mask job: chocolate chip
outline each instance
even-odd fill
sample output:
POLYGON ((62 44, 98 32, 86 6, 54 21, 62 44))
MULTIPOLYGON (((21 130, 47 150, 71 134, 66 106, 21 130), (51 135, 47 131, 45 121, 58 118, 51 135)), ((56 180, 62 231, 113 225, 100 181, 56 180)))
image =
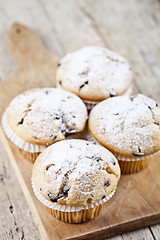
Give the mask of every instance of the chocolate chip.
POLYGON ((59 82, 60 86, 62 83, 62 81, 60 79, 59 82))
POLYGON ((115 97, 117 95, 115 94, 109 93, 110 98, 111 97, 115 97))
POLYGON ((110 183, 107 179, 104 183, 105 186, 108 187, 110 186, 110 183))
POLYGON ((86 84, 82 84, 79 88, 80 89, 84 87, 85 85, 86 84))
POLYGON ((62 189, 62 193, 65 195, 67 195, 69 190, 71 189, 67 186, 64 186, 62 189))
POLYGON ((59 63, 58 62, 57 67, 61 66, 61 63, 59 63))
POLYGON ((156 103, 156 107, 158 107, 158 105, 160 104, 156 103))
POLYGON ((57 197, 54 197, 52 193, 48 193, 48 196, 52 202, 57 202, 57 197))
POLYGON ((88 80, 83 83, 85 84, 82 84, 79 88, 79 90, 84 87, 84 86, 88 84, 88 80))
POLYGON ((133 101, 135 97, 133 95, 132 97, 131 95, 130 100, 133 101))
POLYGON ((57 135, 51 135, 51 138, 52 142, 56 142, 54 141, 57 139, 57 135))
POLYGON ((72 115, 73 118, 76 118, 76 116, 72 115))
POLYGON ((140 147, 138 145, 138 150, 140 154, 142 152, 140 147))
POLYGON ((59 120, 61 118, 59 117, 55 117, 56 120, 59 120))
POLYGON ((19 121, 17 125, 19 125, 23 124, 24 120, 24 119, 23 117, 20 121, 20 123, 19 121))
POLYGON ((116 165, 116 161, 112 158, 111 160, 113 165, 116 165))
POLYGON ((57 197, 53 196, 53 194, 52 193, 48 193, 48 196, 52 202, 58 202, 56 201, 64 196, 64 194, 63 193, 59 193, 57 197))
POLYGON ((141 152, 141 149, 138 145, 138 153, 133 153, 134 156, 138 156, 139 157, 144 156, 144 153, 141 152))
POLYGON ((148 107, 151 111, 151 108, 148 104, 148 107))
POLYGON ((65 195, 63 193, 59 193, 57 197, 57 200, 63 197, 65 195))
POLYGON ((132 153, 133 155, 139 157, 144 156, 144 153, 138 152, 140 153, 132 153))
POLYGON ((40 191, 42 191, 42 188, 40 188, 40 191))
POLYGON ((103 199, 107 196, 103 195, 102 198, 103 199))

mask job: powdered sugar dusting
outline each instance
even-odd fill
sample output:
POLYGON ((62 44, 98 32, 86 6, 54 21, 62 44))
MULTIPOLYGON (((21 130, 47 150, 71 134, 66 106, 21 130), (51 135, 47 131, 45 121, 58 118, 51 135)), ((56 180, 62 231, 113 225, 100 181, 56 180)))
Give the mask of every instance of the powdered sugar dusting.
POLYGON ((63 88, 75 93, 80 96, 84 100, 99 101, 107 98, 111 96, 122 95, 129 87, 131 83, 132 79, 132 73, 130 68, 127 62, 124 58, 117 54, 107 49, 99 47, 85 47, 75 52, 67 54, 61 61, 57 71, 57 83, 63 88))
POLYGON ((117 97, 110 99, 106 100, 97 105, 92 111, 90 115, 89 123, 89 127, 93 136, 101 143, 111 150, 120 154, 131 156, 139 157, 153 153, 160 150, 160 108, 156 102, 150 98, 140 94, 132 97, 128 96, 117 97))
POLYGON ((46 199, 50 200, 59 204, 65 204, 78 206, 79 205, 86 205, 100 200, 103 196, 107 196, 116 188, 120 175, 120 171, 118 163, 115 157, 108 150, 103 147, 99 145, 95 145, 87 141, 83 140, 77 140, 65 140, 57 143, 49 147, 39 156, 34 165, 33 172, 33 179, 37 189, 41 189, 41 193, 46 199))
POLYGON ((85 106, 81 99, 75 95, 66 91, 58 89, 50 88, 44 88, 42 89, 34 89, 20 95, 13 99, 9 106, 7 114, 9 124, 15 133, 20 137, 26 141, 42 145, 50 144, 56 141, 63 139, 68 135, 76 132, 83 131, 87 117, 87 111, 85 106))

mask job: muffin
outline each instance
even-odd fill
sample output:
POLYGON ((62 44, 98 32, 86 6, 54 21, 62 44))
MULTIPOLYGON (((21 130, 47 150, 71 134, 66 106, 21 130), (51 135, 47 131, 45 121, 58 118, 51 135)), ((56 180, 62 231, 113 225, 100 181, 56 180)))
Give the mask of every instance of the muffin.
POLYGON ((106 100, 100 103, 91 111, 89 119, 89 129, 94 138, 100 143, 107 148, 116 156, 119 161, 122 173, 132 173, 140 171, 148 165, 155 155, 157 155, 160 149, 160 105, 155 101, 150 98, 145 96, 141 94, 134 96, 121 96, 106 100))
POLYGON ((69 92, 62 90, 54 88, 40 88, 38 89, 33 89, 25 92, 19 95, 12 100, 5 112, 2 119, 2 124, 4 131, 6 135, 18 148, 25 157, 30 160, 34 162, 35 159, 47 146, 64 139, 69 135, 83 130, 87 119, 87 110, 85 105, 81 99, 75 95, 69 92))
POLYGON ((32 174, 32 184, 33 190, 36 196, 47 208, 54 217, 60 220, 70 223, 79 223, 88 221, 94 218, 100 211, 106 201, 110 199, 113 195, 117 186, 120 176, 120 170, 118 162, 111 152, 99 145, 95 145, 87 141, 83 140, 72 139, 70 140, 64 140, 56 143, 50 146, 39 155, 34 164, 32 174))
POLYGON ((72 53, 67 54, 63 59, 59 62, 56 75, 57 87, 62 88, 69 91, 74 93, 80 97, 86 104, 89 111, 93 106, 94 106, 100 101, 107 99, 107 98, 125 94, 126 92, 131 90, 131 85, 133 78, 131 68, 125 58, 110 50, 100 47, 88 46, 81 49, 72 53))

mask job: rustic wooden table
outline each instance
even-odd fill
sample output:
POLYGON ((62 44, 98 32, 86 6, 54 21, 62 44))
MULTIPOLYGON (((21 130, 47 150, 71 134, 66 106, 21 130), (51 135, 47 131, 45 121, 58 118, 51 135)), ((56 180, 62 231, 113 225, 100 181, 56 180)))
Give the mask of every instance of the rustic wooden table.
MULTIPOLYGON (((63 56, 67 51, 72 51, 85 45, 100 45, 114 50, 125 56, 130 62, 133 68, 135 79, 135 86, 136 90, 154 98, 160 102, 160 69, 158 65, 160 62, 160 2, 157 0, 143 0, 139 1, 125 0, 124 1, 116 0, 109 1, 105 0, 79 0, 75 1, 71 0, 66 1, 58 0, 38 0, 10 1, 0 0, 0 80, 3 81, 13 72, 17 65, 7 46, 6 39, 7 33, 9 29, 14 22, 19 22, 28 26, 38 33, 51 53, 63 56)), ((0 141, 0 235, 0 239, 40 239, 40 236, 17 180, 14 172, 11 167, 4 149, 0 141)), ((126 234, 120 235, 112 239, 116 240, 143 239, 147 240, 160 239, 160 224, 126 234)))

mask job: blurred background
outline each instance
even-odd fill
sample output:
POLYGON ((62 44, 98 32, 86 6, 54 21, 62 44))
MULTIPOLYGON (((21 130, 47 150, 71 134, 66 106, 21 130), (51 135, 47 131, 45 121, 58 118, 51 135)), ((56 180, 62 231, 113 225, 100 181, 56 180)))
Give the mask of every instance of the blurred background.
MULTIPOLYGON (((103 46, 118 52, 128 59, 133 68, 136 79, 136 83, 141 90, 143 87, 140 79, 150 79, 151 87, 155 88, 156 94, 160 94, 160 89, 156 89, 157 83, 157 78, 159 80, 160 70, 156 63, 160 63, 160 2, 157 0, 124 0, 126 1, 116 0, 109 1, 103 0, 65 0, 67 1, 59 0, 25 0, 21 1, 17 0, 12 1, 6 0, 1 0, 0 13, 0 77, 4 79, 15 69, 16 65, 15 61, 7 47, 6 36, 9 29, 14 22, 19 22, 33 29, 41 38, 51 53, 61 57, 67 52, 75 50, 85 45, 96 45, 103 46)), ((148 87, 144 93, 148 95, 152 95, 148 87)))

